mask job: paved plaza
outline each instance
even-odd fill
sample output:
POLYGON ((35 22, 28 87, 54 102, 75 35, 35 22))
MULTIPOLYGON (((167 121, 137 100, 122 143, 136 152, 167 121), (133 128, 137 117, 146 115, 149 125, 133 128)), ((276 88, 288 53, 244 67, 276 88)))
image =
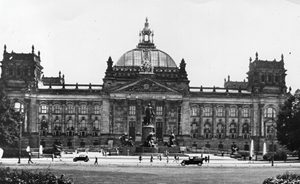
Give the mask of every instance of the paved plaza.
MULTIPOLYGON (((153 156, 154 158, 153 162, 150 162, 150 156, 142 156, 142 160, 140 164, 139 160, 139 156, 104 156, 100 153, 96 152, 89 152, 88 155, 90 160, 87 162, 80 161, 74 162, 73 158, 79 154, 72 153, 74 154, 63 154, 61 159, 56 157, 52 162, 52 158, 31 158, 35 165, 53 164, 57 165, 61 164, 80 165, 93 165, 96 157, 98 158, 98 165, 109 166, 109 165, 122 166, 173 166, 175 167, 180 166, 180 162, 185 159, 188 159, 188 156, 201 156, 200 154, 188 154, 184 156, 179 156, 179 161, 175 161, 173 156, 169 156, 169 162, 167 162, 167 158, 163 156, 161 160, 158 159, 156 155, 153 156)), ((203 162, 202 167, 271 167, 271 162, 267 161, 257 161, 241 160, 235 159, 225 156, 216 156, 212 154, 204 154, 203 156, 209 156, 210 158, 209 162, 203 162)), ((21 164, 18 164, 18 158, 2 158, 0 161, 2 165, 28 165, 28 158, 21 158, 21 164)), ((300 162, 297 160, 287 160, 286 162, 282 161, 274 161, 274 167, 300 167, 300 162)), ((191 166, 184 166, 187 167, 193 167, 191 166)))

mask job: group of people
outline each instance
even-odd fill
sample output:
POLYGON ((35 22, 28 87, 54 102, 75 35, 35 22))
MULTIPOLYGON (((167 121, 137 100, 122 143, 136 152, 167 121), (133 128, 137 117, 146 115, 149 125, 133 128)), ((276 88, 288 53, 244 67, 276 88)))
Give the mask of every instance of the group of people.
MULTIPOLYGON (((178 155, 174 155, 174 159, 173 162, 178 163, 179 163, 179 157, 178 155)), ((157 160, 160 161, 162 161, 162 155, 160 154, 157 155, 157 160)), ((140 164, 141 162, 142 164, 143 157, 142 159, 142 155, 139 155, 138 159, 140 164)), ((150 162, 151 164, 154 160, 154 158, 153 153, 150 157, 150 162)), ((169 163, 169 155, 164 156, 166 157, 166 162, 169 163)))

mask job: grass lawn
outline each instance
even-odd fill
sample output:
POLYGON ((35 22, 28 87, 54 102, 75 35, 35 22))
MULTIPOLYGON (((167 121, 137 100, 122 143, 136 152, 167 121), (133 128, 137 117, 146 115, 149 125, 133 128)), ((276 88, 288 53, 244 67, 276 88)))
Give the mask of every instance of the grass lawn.
POLYGON ((98 166, 90 165, 70 165, 67 164, 63 165, 53 165, 50 167, 47 165, 36 165, 10 166, 12 168, 25 169, 29 169, 35 172, 45 172, 47 169, 59 177, 62 173, 67 177, 72 178, 75 184, 111 183, 161 183, 202 183, 225 184, 238 184, 242 183, 253 184, 258 184, 268 177, 274 176, 288 172, 300 174, 300 169, 296 167, 211 167, 187 166, 183 167, 179 166, 121 166, 114 165, 106 166, 96 165, 98 166))

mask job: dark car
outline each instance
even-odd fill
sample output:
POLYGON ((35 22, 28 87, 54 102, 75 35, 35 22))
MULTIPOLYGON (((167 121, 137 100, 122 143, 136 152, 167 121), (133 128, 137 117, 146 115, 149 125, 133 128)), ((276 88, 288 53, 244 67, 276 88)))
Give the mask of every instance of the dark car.
POLYGON ((84 154, 80 154, 80 155, 74 158, 73 161, 75 162, 79 161, 83 161, 88 162, 89 161, 89 157, 88 156, 84 154))
POLYGON ((189 157, 189 159, 187 160, 183 160, 181 163, 182 166, 193 164, 195 164, 199 166, 201 166, 203 163, 204 158, 203 158, 196 156, 192 156, 194 157, 189 157))

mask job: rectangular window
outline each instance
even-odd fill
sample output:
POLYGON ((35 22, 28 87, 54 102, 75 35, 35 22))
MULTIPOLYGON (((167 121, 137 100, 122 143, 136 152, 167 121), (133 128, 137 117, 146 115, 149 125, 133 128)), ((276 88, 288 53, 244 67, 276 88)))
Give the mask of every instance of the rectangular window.
POLYGON ((100 114, 100 106, 96 105, 95 107, 94 105, 94 114, 100 114))
POLYGON ((198 116, 198 108, 196 107, 192 107, 191 110, 191 116, 198 116))
POLYGON ((60 105, 54 105, 53 109, 54 107, 54 111, 52 112, 59 114, 57 113, 61 113, 61 109, 60 105))
POLYGON ((166 63, 166 55, 163 53, 159 53, 159 60, 160 58, 159 62, 161 67, 166 67, 167 66, 166 63))
POLYGON ((129 115, 135 115, 136 113, 136 106, 129 106, 129 115))
POLYGON ((81 105, 80 108, 80 114, 86 114, 87 113, 87 109, 86 105, 81 105))
POLYGON ((224 108, 217 108, 217 116, 219 117, 223 117, 225 115, 224 108))
POLYGON ((153 67, 158 66, 158 51, 151 51, 151 60, 152 66, 155 66, 153 67))
POLYGON ((133 65, 132 62, 132 52, 129 52, 125 54, 125 65, 128 66, 132 66, 133 65))
POLYGON ((230 111, 230 117, 237 117, 238 115, 238 110, 234 108, 231 108, 230 111))
POLYGON ((204 110, 204 116, 212 116, 212 111, 210 107, 205 107, 204 110))
POLYGON ((73 114, 74 113, 74 109, 73 105, 67 105, 67 113, 69 114, 73 114))
POLYGON ((142 55, 141 57, 141 51, 134 51, 134 65, 139 65, 137 66, 141 65, 141 59, 142 55))
POLYGON ((40 113, 48 113, 48 106, 46 105, 40 105, 40 113))
POLYGON ((163 114, 163 110, 162 106, 157 106, 156 109, 156 115, 162 115, 163 114))
POLYGON ((250 109, 247 108, 243 109, 243 111, 242 116, 245 117, 250 117, 250 109))

